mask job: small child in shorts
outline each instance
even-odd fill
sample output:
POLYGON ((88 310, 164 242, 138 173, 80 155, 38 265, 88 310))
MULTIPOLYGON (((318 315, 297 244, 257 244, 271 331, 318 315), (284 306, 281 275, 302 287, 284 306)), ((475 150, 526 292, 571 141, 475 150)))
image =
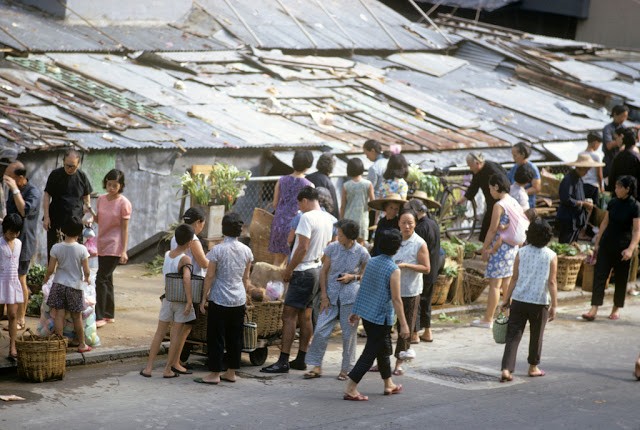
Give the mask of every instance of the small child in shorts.
POLYGON ((17 333, 18 304, 24 303, 24 296, 18 273, 19 259, 21 251, 21 242, 18 238, 23 225, 22 219, 19 215, 14 213, 6 216, 2 222, 2 228, 3 232, 0 238, 0 307, 7 305, 7 311, 9 323, 8 329, 10 338, 10 347, 8 359, 13 360, 17 359, 16 341, 17 333))
POLYGON ((84 309, 84 304, 82 282, 89 283, 90 274, 88 258, 89 253, 86 247, 78 242, 78 238, 82 233, 84 227, 82 221, 78 217, 73 217, 62 226, 61 230, 65 237, 64 241, 56 244, 51 248, 49 264, 44 281, 46 283, 55 272, 47 303, 54 318, 54 332, 62 337, 66 311, 70 312, 73 321, 75 337, 78 343, 78 352, 82 353, 91 351, 93 349, 85 343, 83 322, 81 313, 84 309))
POLYGON ((170 273, 182 273, 184 290, 186 294, 187 302, 170 302, 163 296, 157 329, 151 344, 148 360, 145 368, 138 373, 142 376, 148 378, 152 376, 153 363, 160 349, 161 343, 171 323, 170 342, 167 362, 164 368, 163 378, 173 378, 183 374, 191 374, 192 372, 187 370, 183 371, 179 370, 175 366, 179 359, 186 337, 182 335, 183 325, 196 319, 191 288, 191 270, 183 266, 191 265, 191 258, 185 254, 189 248, 195 232, 192 226, 187 224, 180 224, 175 231, 175 236, 177 247, 166 253, 164 258, 163 275, 170 273))

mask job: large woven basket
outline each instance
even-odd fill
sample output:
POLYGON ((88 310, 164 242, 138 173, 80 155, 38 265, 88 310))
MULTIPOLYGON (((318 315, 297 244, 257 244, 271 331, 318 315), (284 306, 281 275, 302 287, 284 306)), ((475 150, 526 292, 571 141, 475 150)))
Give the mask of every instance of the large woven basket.
MULTIPOLYGON (((208 320, 207 315, 200 312, 199 306, 195 306, 194 308, 196 315, 196 321, 193 325, 190 334, 189 332, 188 340, 199 342, 207 342, 207 328, 208 320)), ((253 305, 247 305, 245 313, 245 322, 252 322, 253 318, 253 305)))
MULTIPOLYGON (((594 271, 595 265, 584 263, 582 267, 583 272, 582 277, 582 282, 581 287, 582 291, 587 292, 593 292, 594 271)), ((610 282, 611 274, 610 274, 607 280, 605 285, 605 289, 608 288, 609 282, 610 282)))
POLYGON ((557 279, 557 289, 563 291, 571 291, 575 289, 577 277, 584 259, 584 256, 558 256, 557 279))
POLYGON ((265 262, 271 264, 273 261, 273 254, 269 252, 268 247, 270 238, 272 221, 274 216, 266 210, 259 208, 255 208, 253 214, 252 220, 249 228, 249 232, 251 239, 251 246, 254 257, 254 262, 265 262))
POLYGON ((489 284, 489 280, 483 277, 470 272, 471 271, 465 271, 463 285, 464 303, 472 303, 476 301, 489 284))
POLYGON ((268 338, 280 334, 282 329, 282 319, 281 319, 284 306, 284 301, 279 301, 261 302, 254 302, 253 316, 253 320, 257 325, 257 336, 260 338, 268 338))
POLYGON ((30 330, 27 330, 28 336, 26 333, 16 340, 16 347, 18 356, 17 361, 17 370, 20 377, 32 382, 43 382, 53 380, 59 380, 64 378, 66 367, 66 353, 67 343, 65 338, 57 335, 53 335, 46 337, 34 335, 30 330))
POLYGON ((456 278, 448 277, 443 275, 439 275, 436 282, 433 286, 433 293, 431 303, 433 305, 442 305, 446 302, 449 291, 453 281, 456 278))

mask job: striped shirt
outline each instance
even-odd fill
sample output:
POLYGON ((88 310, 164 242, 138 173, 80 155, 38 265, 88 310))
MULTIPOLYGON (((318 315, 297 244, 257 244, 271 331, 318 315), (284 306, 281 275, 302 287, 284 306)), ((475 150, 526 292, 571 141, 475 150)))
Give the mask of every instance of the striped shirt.
POLYGON ((393 261, 391 256, 383 254, 376 257, 371 258, 366 267, 354 305, 352 312, 364 319, 372 323, 380 325, 392 325, 395 318, 395 314, 391 299, 390 280, 391 274, 399 268, 393 261))

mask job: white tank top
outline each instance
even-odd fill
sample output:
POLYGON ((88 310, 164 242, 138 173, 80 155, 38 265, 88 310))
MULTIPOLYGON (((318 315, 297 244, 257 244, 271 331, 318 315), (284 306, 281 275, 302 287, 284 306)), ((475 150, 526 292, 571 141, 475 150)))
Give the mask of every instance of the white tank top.
POLYGON ((166 251, 163 266, 163 275, 170 273, 177 273, 179 265, 180 260, 185 256, 185 253, 182 253, 172 259, 169 255, 170 251, 166 251))

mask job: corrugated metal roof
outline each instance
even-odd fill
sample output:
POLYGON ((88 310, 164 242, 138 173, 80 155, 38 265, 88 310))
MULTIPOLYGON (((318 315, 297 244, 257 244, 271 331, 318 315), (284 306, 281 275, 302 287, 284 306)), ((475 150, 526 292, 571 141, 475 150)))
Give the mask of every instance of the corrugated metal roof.
POLYGON ((467 61, 477 66, 490 70, 495 70, 506 58, 506 57, 484 47, 476 43, 470 41, 466 41, 461 43, 455 53, 456 57, 467 61))
POLYGON ((41 52, 111 52, 127 50, 132 51, 148 50, 153 51, 222 50, 238 47, 238 41, 233 41, 229 35, 215 33, 223 32, 215 20, 197 8, 192 9, 192 15, 198 15, 198 25, 203 25, 201 21, 208 19, 208 37, 203 37, 200 31, 191 31, 191 27, 197 25, 191 22, 192 16, 177 25, 147 26, 143 27, 115 25, 96 27, 84 25, 68 25, 39 11, 18 6, 6 0, 0 0, 0 43, 20 51, 41 52), (181 30, 175 27, 182 26, 181 30))
POLYGON ((412 23, 382 3, 371 0, 355 1, 333 0, 288 0, 284 2, 285 10, 276 1, 256 3, 252 0, 236 0, 232 2, 221 0, 200 0, 199 4, 216 17, 225 28, 247 44, 263 48, 275 48, 295 50, 421 50, 442 49, 450 45, 440 36, 429 42, 425 41, 426 33, 419 37, 404 28, 412 23), (301 29, 287 11, 296 18, 304 30, 301 29), (248 30, 236 14, 247 24, 248 30))

